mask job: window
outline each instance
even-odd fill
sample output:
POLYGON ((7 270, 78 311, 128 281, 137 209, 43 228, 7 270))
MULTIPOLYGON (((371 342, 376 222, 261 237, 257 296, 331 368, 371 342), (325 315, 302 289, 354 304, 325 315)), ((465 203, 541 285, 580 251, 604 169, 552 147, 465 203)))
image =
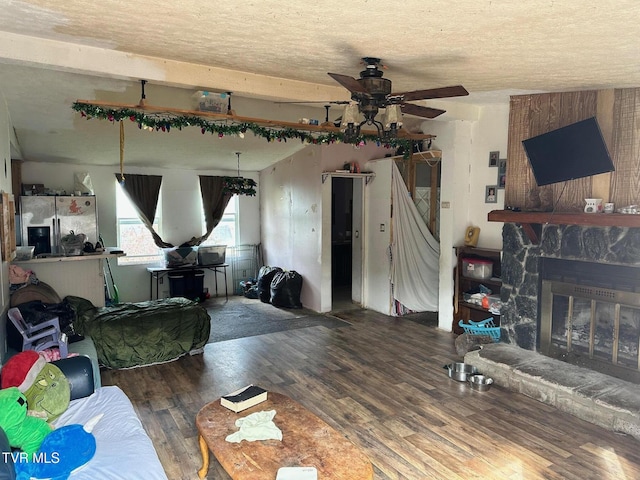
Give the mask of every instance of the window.
MULTIPOLYGON (((118 265, 124 265, 143 264, 148 263, 153 264, 162 262, 163 258, 162 250, 157 247, 151 234, 141 221, 138 216, 135 208, 124 192, 120 185, 116 180, 116 204, 117 226, 118 247, 127 254, 123 257, 118 257, 118 265)), ((160 219, 161 205, 159 200, 153 225, 156 232, 160 233, 160 219)))
MULTIPOLYGON (((237 195, 233 195, 224 211, 222 218, 211 234, 201 245, 220 245, 235 246, 237 239, 237 217, 238 197, 237 195)), ((206 228, 203 211, 202 220, 202 227, 203 235, 206 231, 206 228)))

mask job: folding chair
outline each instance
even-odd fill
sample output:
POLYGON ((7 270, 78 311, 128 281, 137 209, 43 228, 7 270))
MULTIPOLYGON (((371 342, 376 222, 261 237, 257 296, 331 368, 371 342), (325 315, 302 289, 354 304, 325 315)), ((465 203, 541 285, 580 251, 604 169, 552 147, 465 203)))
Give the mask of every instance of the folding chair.
POLYGON ((66 358, 68 354, 67 335, 60 330, 58 316, 35 325, 25 321, 20 311, 16 306, 8 310, 8 316, 22 337, 22 350, 29 350, 42 351, 48 348, 58 347, 61 358, 66 358))

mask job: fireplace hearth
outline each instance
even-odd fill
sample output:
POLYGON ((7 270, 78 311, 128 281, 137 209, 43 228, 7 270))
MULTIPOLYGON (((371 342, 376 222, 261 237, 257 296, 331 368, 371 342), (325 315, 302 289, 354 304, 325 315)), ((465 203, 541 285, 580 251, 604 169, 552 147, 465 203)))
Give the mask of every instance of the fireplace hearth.
POLYGON ((640 383, 638 346, 640 342, 640 228, 583 226, 579 225, 546 225, 542 227, 539 243, 534 244, 520 225, 505 222, 503 230, 501 341, 608 374, 612 376, 640 383))

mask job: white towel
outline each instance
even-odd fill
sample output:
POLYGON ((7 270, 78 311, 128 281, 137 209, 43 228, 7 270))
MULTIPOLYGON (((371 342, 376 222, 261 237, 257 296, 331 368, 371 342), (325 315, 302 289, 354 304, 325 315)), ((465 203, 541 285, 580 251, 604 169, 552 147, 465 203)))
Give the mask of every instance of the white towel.
POLYGON ((274 424, 273 419, 276 414, 275 410, 263 411, 253 413, 245 417, 236 420, 235 424, 240 430, 226 437, 226 441, 234 443, 239 443, 243 440, 251 441, 273 439, 282 440, 282 431, 274 424))

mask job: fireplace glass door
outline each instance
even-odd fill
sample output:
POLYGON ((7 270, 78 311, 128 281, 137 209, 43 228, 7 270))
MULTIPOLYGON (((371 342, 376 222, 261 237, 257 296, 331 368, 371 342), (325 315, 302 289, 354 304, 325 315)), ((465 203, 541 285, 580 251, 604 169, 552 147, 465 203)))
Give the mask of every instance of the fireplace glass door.
POLYGON ((540 345, 541 353, 630 380, 640 371, 639 351, 640 337, 640 294, 597 287, 592 287, 563 282, 543 280, 542 287, 540 337, 540 345))

